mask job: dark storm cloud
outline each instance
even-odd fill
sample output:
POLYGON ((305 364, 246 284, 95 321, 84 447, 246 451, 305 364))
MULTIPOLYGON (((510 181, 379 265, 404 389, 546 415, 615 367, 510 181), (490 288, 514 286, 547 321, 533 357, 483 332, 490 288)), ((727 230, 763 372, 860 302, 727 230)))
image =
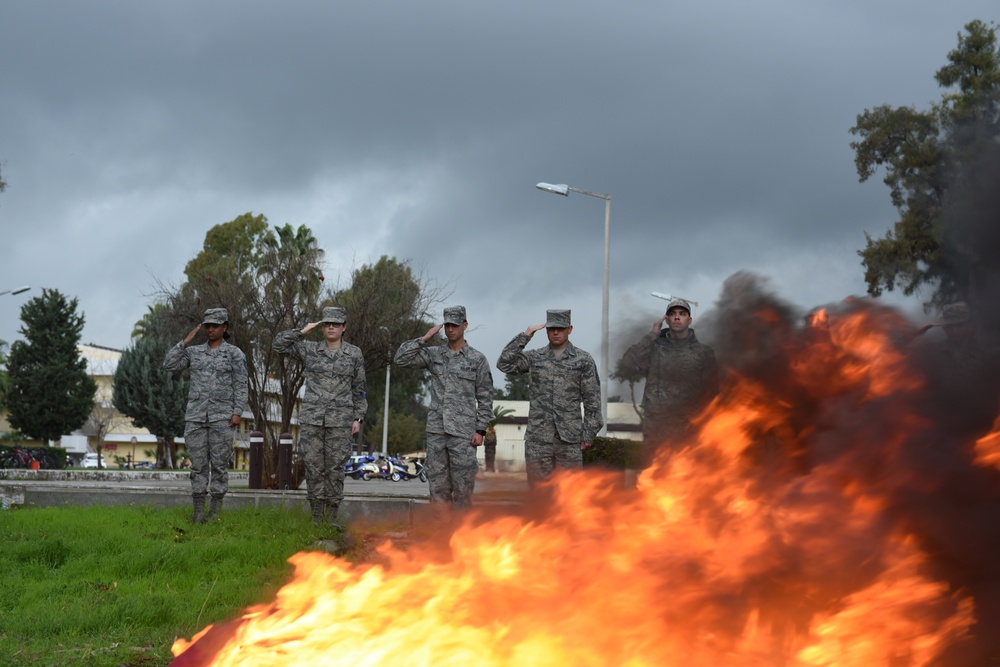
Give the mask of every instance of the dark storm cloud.
MULTIPOLYGON (((925 105, 939 95, 932 78, 965 23, 995 10, 985 1, 967 0, 918 10, 905 3, 730 3, 708 6, 646 2, 460 3, 179 2, 166 4, 45 2, 12 4, 0 15, 0 54, 6 62, 0 154, 9 188, 0 198, 0 216, 11 256, 0 281, 55 287, 79 297, 88 322, 84 339, 123 347, 157 280, 176 283, 210 227, 250 210, 278 223, 307 224, 327 251, 330 282, 348 280, 351 268, 385 254, 411 259, 479 319, 476 344, 493 360, 505 341, 553 307, 573 308, 577 344, 598 351, 603 254, 603 201, 573 194, 567 200, 533 188, 541 180, 612 194, 612 319, 623 338, 633 334, 626 322, 652 322, 662 304, 648 296, 651 290, 680 292, 710 307, 725 277, 742 268, 771 277, 777 293, 806 306, 864 291, 857 255, 865 229, 879 235, 896 217, 879 182, 858 186, 847 133, 857 113, 881 103, 925 105)), ((16 338, 18 299, 0 302, 0 339, 16 338)))

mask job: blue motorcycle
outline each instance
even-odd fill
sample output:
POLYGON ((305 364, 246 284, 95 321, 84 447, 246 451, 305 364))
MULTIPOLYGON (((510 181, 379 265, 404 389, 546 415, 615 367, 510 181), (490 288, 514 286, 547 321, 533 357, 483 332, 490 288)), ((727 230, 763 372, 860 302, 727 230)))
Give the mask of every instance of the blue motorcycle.
POLYGON ((363 475, 366 469, 370 471, 374 466, 375 457, 371 456, 352 456, 345 467, 345 474, 354 479, 363 479, 363 475))

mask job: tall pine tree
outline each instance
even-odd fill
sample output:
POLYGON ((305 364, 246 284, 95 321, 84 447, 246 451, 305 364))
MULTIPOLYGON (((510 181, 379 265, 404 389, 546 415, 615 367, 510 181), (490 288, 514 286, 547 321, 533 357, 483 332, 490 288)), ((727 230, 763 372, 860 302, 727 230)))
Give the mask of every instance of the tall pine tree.
POLYGON ((932 303, 939 306, 954 300, 968 301, 980 318, 989 317, 989 328, 1000 330, 997 293, 1000 282, 1000 254, 997 227, 997 180, 1000 175, 1000 55, 996 26, 978 20, 968 23, 958 37, 958 46, 947 55, 948 63, 934 74, 939 85, 947 90, 936 104, 923 112, 912 107, 878 106, 859 115, 851 133, 859 138, 852 142, 858 176, 863 183, 883 168, 891 200, 901 217, 883 237, 877 239, 866 233, 866 247, 860 252, 869 294, 875 297, 898 288, 908 295, 929 287, 932 303))
POLYGON ((84 316, 77 313, 78 299, 69 300, 57 290, 43 289, 42 295, 25 303, 21 311, 22 327, 20 331, 24 338, 13 343, 8 360, 10 387, 7 400, 10 424, 29 437, 41 440, 55 440, 83 426, 93 408, 97 384, 87 371, 86 362, 77 348, 84 325, 84 316))
POLYGON ((163 441, 157 448, 157 461, 159 466, 172 467, 176 459, 174 455, 174 438, 183 435, 185 423, 185 410, 188 391, 186 374, 175 374, 162 368, 162 360, 171 345, 148 335, 139 340, 133 347, 126 349, 119 361, 114 378, 112 402, 119 411, 129 417, 135 426, 145 428, 163 441))

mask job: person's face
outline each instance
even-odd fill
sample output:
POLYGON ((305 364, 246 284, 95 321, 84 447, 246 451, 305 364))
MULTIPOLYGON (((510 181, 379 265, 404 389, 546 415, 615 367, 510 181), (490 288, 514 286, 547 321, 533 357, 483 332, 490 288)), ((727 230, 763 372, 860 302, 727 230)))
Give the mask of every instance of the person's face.
POLYGON ((568 342, 569 336, 572 330, 572 326, 568 327, 551 327, 545 328, 550 346, 557 349, 564 347, 568 342))
POLYGON ((202 325, 210 342, 216 342, 222 339, 225 332, 228 328, 228 324, 221 324, 207 323, 202 325))
POLYGON ((674 306, 667 313, 667 323, 672 333, 683 333, 688 329, 692 321, 691 317, 687 310, 683 308, 674 306))
POLYGON ((446 323, 444 326, 446 337, 450 343, 460 342, 464 337, 464 333, 468 325, 468 322, 464 322, 460 325, 446 323))
POLYGON ((346 327, 345 323, 324 322, 322 325, 325 339, 329 342, 337 342, 341 340, 346 327))

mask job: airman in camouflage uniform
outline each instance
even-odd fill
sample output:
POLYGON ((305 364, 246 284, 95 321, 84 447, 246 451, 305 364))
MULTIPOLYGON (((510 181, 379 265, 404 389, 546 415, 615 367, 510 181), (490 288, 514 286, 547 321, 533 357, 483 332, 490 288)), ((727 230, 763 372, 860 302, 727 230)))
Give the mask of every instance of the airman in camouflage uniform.
POLYGON ((644 429, 643 453, 646 466, 650 464, 660 443, 676 444, 689 430, 691 421, 719 392, 719 372, 713 348, 699 342, 691 328, 690 304, 682 299, 674 299, 668 305, 665 315, 654 323, 651 332, 627 350, 621 361, 627 368, 646 377, 643 399, 644 429), (665 322, 668 326, 660 331, 665 322))
POLYGON ((485 472, 495 472, 495 464, 497 444, 497 436, 494 426, 490 425, 484 438, 485 472))
POLYGON ((525 457, 529 486, 533 487, 551 475, 555 468, 582 468, 582 451, 590 446, 602 426, 599 376, 593 356, 569 343, 569 336, 572 331, 570 310, 548 310, 546 324, 533 325, 515 336, 504 348, 497 363, 498 370, 512 376, 528 373, 530 382, 528 423, 525 435, 525 457), (524 351, 534 332, 546 328, 549 344, 542 348, 524 351))
POLYGON ((307 492, 314 523, 322 524, 328 511, 329 522, 334 525, 344 493, 345 466, 351 455, 351 437, 359 432, 367 408, 364 361, 361 349, 341 339, 346 328, 347 311, 340 307, 326 307, 321 322, 309 323, 300 330, 283 331, 274 339, 273 348, 280 354, 293 356, 305 365, 305 391, 298 413, 300 428, 299 440, 306 472, 307 492), (322 323, 325 341, 321 343, 303 340, 322 323))
POLYGON ((475 448, 482 444, 489 423, 492 419, 493 383, 489 364, 484 355, 467 344, 463 335, 468 325, 464 306, 455 306, 444 309, 444 323, 432 327, 423 337, 402 343, 393 361, 401 367, 423 368, 429 372, 431 401, 427 419, 427 456, 426 463, 431 503, 440 506, 449 504, 455 508, 464 509, 470 507, 478 466, 475 448), (447 340, 447 345, 425 347, 443 325, 447 340))
POLYGON ((233 454, 235 431, 248 404, 248 376, 245 356, 239 348, 228 343, 228 311, 222 307, 205 310, 203 321, 165 355, 163 368, 174 371, 190 368, 190 378, 185 431, 185 442, 191 462, 191 475, 194 509, 193 522, 200 523, 206 522, 205 507, 206 492, 211 495, 211 505, 207 519, 217 519, 228 487, 228 468, 233 454), (188 347, 203 327, 208 339, 205 344, 188 347))

